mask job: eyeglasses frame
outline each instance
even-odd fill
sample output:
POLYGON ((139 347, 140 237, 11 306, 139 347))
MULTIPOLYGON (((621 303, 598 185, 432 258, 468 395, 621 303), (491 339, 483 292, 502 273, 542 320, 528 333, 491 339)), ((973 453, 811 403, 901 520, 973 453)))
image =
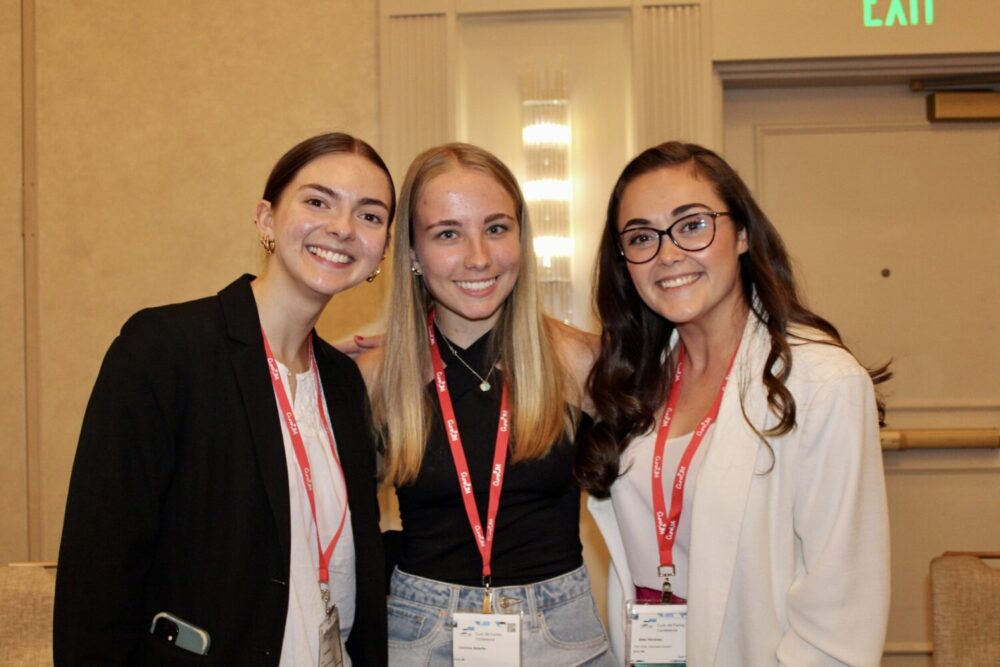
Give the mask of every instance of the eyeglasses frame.
POLYGON ((686 214, 678 218, 665 229, 660 230, 654 227, 641 226, 629 228, 616 234, 619 253, 626 262, 633 264, 644 264, 654 260, 659 254, 662 249, 662 239, 666 235, 676 247, 685 252, 698 252, 711 246, 716 236, 717 230, 717 220, 719 216, 731 216, 729 211, 698 211, 686 214), (689 218, 698 215, 706 215, 712 218, 712 236, 708 243, 697 249, 690 249, 682 247, 673 236, 672 231, 675 226, 689 218), (622 244, 622 236, 637 229, 641 229, 656 233, 658 237, 657 249, 647 260, 635 261, 628 258, 622 244))

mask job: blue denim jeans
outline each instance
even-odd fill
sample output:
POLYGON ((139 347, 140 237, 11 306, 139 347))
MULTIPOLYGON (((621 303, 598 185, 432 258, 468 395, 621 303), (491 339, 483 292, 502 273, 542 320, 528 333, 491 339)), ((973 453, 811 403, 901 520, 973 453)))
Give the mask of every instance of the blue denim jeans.
MULTIPOLYGON (((609 648, 607 637, 596 611, 585 566, 561 576, 529 585, 494 588, 494 610, 498 613, 522 613, 522 637, 521 664, 525 666, 563 667, 573 665, 612 667, 616 664, 609 648)), ((456 612, 474 612, 482 609, 483 588, 459 586, 406 574, 397 569, 391 578, 391 593, 388 606, 389 666, 452 667, 452 614, 456 612)))

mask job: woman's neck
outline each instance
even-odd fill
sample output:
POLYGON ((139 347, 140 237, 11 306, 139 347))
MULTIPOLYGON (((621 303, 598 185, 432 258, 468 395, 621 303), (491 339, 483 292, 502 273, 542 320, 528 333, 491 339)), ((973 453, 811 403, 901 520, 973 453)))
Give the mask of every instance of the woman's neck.
POLYGON ((283 286, 281 282, 265 271, 263 275, 253 281, 251 285, 262 326, 272 352, 277 360, 283 364, 292 372, 303 372, 309 368, 308 337, 325 305, 326 301, 305 299, 301 295, 283 286))
POLYGON ((493 328, 500 316, 502 309, 498 311, 488 318, 480 320, 470 320, 463 317, 446 308, 435 305, 435 324, 444 336, 448 338, 452 343, 462 348, 467 348, 493 328))
POLYGON ((740 298, 733 306, 710 320, 685 323, 677 326, 678 332, 685 349, 687 370, 693 375, 701 375, 728 367, 742 336, 749 310, 744 300, 740 298))

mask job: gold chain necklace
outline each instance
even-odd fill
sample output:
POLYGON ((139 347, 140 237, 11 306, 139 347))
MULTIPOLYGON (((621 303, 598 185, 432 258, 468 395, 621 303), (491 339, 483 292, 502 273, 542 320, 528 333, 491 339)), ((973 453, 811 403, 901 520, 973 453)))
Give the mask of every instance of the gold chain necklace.
POLYGON ((491 366, 486 376, 482 376, 475 370, 459 355, 446 336, 442 332, 441 337, 452 354, 464 366, 480 381, 479 387, 482 392, 486 392, 490 390, 492 385, 489 380, 493 373, 499 360, 499 354, 496 360, 491 366))

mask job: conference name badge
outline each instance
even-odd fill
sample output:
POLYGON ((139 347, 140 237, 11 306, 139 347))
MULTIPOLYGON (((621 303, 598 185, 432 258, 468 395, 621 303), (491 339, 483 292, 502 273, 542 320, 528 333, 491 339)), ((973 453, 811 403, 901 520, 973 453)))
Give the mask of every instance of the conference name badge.
POLYGON ((481 667, 519 667, 521 663, 520 647, 521 643, 521 614, 454 613, 453 618, 453 664, 481 667))
POLYGON ((626 665, 686 665, 686 624, 687 604, 643 604, 629 601, 627 605, 626 618, 626 665))
POLYGON ((343 654, 343 649, 340 630, 339 613, 335 605, 320 625, 319 659, 318 664, 322 667, 343 667, 344 663, 343 654))

